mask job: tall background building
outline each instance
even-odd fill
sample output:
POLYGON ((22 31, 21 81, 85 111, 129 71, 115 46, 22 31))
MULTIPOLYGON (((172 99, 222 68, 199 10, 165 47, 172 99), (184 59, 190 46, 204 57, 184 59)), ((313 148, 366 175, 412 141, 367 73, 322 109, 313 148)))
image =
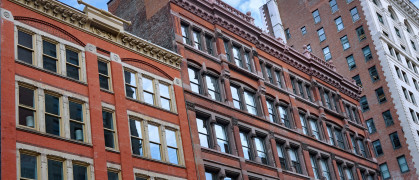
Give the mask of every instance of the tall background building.
POLYGON ((409 0, 302 0, 298 1, 276 0, 283 23, 285 36, 289 45, 300 51, 309 51, 335 66, 339 74, 351 78, 363 89, 360 100, 361 108, 370 136, 375 154, 377 158, 383 179, 418 179, 418 168, 419 154, 418 150, 419 146, 419 111, 417 99, 419 95, 419 82, 418 39, 419 25, 418 16, 419 10, 409 0))
POLYGON ((161 1, 139 0, 112 0, 107 4, 111 13, 133 22, 131 26, 126 26, 130 32, 182 55, 181 70, 188 118, 183 121, 189 123, 194 155, 199 179, 246 179, 333 179, 379 179, 378 167, 375 161, 358 103, 360 88, 337 73, 335 67, 308 53, 300 53, 255 26, 252 17, 239 11, 220 0, 173 0, 161 1))

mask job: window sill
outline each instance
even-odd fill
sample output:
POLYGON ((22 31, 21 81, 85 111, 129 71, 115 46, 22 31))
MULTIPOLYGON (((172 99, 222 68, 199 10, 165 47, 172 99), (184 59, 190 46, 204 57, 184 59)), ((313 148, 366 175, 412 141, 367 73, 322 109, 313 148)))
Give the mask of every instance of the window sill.
POLYGON ((235 160, 239 160, 241 158, 237 156, 232 154, 224 153, 220 151, 218 151, 214 149, 203 147, 201 145, 201 151, 207 152, 210 153, 219 155, 224 156, 228 158, 235 159, 235 160))
POLYGON ((348 121, 348 123, 352 125, 361 129, 365 130, 368 129, 361 124, 356 123, 352 121, 348 121))
POLYGON ((35 130, 31 128, 28 128, 19 126, 15 129, 22 131, 35 134, 38 135, 55 139, 64 141, 81 145, 89 147, 93 147, 93 145, 89 143, 85 142, 78 141, 70 139, 63 137, 50 134, 45 133, 35 130))
POLYGON ((186 169, 187 168, 183 165, 175 164, 167 162, 166 162, 159 160, 153 159, 138 155, 134 154, 132 154, 133 157, 145 160, 152 161, 154 162, 163 164, 173 166, 180 168, 186 169))
POLYGON ((191 94, 207 100, 212 102, 221 104, 222 105, 226 105, 226 104, 220 101, 218 101, 204 95, 197 93, 185 88, 184 91, 187 92, 191 94))
POLYGON ((291 175, 300 177, 304 179, 310 179, 312 178, 306 175, 291 171, 292 170, 286 170, 282 169, 282 172, 285 173, 291 174, 291 175))
POLYGON ((131 101, 139 103, 150 107, 158 109, 162 111, 164 111, 168 113, 175 114, 173 115, 178 115, 178 113, 173 112, 162 108, 160 107, 154 106, 144 102, 140 101, 136 99, 133 99, 129 97, 126 97, 126 99, 131 101))
POLYGON ((221 60, 213 55, 209 54, 203 50, 201 50, 197 49, 192 46, 188 44, 184 43, 185 50, 186 49, 187 49, 201 55, 202 56, 203 56, 215 62, 220 63, 221 63, 221 60))
POLYGON ((14 61, 19 64, 33 68, 43 72, 46 73, 62 78, 63 78, 70 81, 83 85, 87 86, 87 83, 82 81, 71 78, 68 77, 61 74, 56 73, 51 71, 46 70, 42 68, 40 68, 32 64, 29 64, 25 62, 21 61, 17 59, 14 61))
POLYGON ((117 150, 112 148, 106 147, 105 146, 105 150, 109 152, 120 154, 120 151, 117 150))
POLYGON ((113 93, 112 91, 101 88, 100 89, 101 91, 107 93, 114 95, 114 91, 113 93))
POLYGON ((337 117, 338 118, 343 119, 346 117, 344 116, 338 112, 337 112, 333 110, 331 110, 327 108, 322 106, 325 112, 332 115, 333 116, 337 117))
POLYGON ((294 95, 296 99, 305 103, 313 107, 318 108, 319 108, 319 105, 316 104, 304 98, 302 98, 302 97, 295 94, 294 95))
POLYGON ((251 160, 245 159, 245 162, 251 164, 265 168, 272 169, 272 170, 276 170, 277 168, 273 166, 264 164, 251 160))
POLYGON ((248 78, 249 77, 255 80, 258 80, 263 78, 261 77, 260 77, 256 74, 253 72, 251 72, 246 69, 242 68, 231 62, 227 61, 225 62, 229 65, 229 69, 230 68, 244 74, 245 76, 246 74, 248 78))

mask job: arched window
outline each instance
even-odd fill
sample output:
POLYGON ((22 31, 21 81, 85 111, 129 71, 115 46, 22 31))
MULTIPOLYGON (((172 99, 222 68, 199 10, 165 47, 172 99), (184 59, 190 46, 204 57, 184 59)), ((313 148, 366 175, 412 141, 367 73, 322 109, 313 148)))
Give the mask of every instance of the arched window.
POLYGON ((391 6, 390 7, 389 5, 388 10, 390 14, 390 16, 393 20, 397 21, 397 17, 395 12, 391 6))
POLYGON ((412 28, 407 20, 405 18, 404 23, 406 27, 406 29, 408 33, 412 33, 412 28))

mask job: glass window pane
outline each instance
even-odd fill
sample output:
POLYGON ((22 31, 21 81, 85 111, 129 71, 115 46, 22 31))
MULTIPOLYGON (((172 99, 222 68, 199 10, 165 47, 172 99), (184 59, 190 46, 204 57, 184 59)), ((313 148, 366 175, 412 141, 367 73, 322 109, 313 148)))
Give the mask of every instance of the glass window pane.
POLYGON ((139 121, 134 120, 130 120, 130 128, 131 136, 133 136, 137 137, 142 138, 142 133, 141 122, 139 121))
POLYGON ((29 48, 32 49, 33 47, 33 40, 32 35, 29 34, 21 31, 18 31, 18 44, 29 48))
POLYGON ((51 58, 46 56, 43 56, 43 68, 50 71, 55 72, 57 72, 57 60, 51 58))
POLYGON ((170 148, 169 146, 168 151, 168 156, 169 162, 174 164, 178 164, 178 162, 177 149, 175 148, 170 148))
POLYGON ((162 96, 170 99, 169 86, 168 86, 164 84, 161 83, 159 84, 160 94, 162 96))
POLYGON ((101 88, 108 90, 109 90, 109 78, 105 76, 101 75, 99 75, 99 79, 100 87, 101 88))
POLYGON ((25 108, 19 107, 19 124, 22 125, 34 128, 35 126, 35 112, 31 110, 25 108))
POLYGON ((77 140, 82 141, 84 140, 83 129, 83 124, 72 122, 70 122, 70 133, 71 139, 73 139, 77 140))
POLYGON ((57 115, 60 115, 60 111, 59 98, 48 94, 45 94, 45 110, 48 114, 49 113, 57 115))
POLYGON ((135 74, 128 71, 124 71, 125 83, 129 84, 133 86, 136 86, 136 83, 135 74))
POLYGON ((50 134, 56 135, 59 136, 60 134, 60 119, 54 116, 49 115, 45 115, 46 132, 50 134))
POLYGON ((137 91, 136 87, 126 86, 126 93, 127 97, 134 98, 132 99, 137 99, 137 95, 136 91, 137 91))
POLYGON ((113 132, 108 130, 104 130, 105 146, 110 148, 114 148, 115 147, 114 140, 114 134, 113 132))
POLYGON ((171 108, 170 101, 170 100, 162 98, 161 99, 161 104, 163 109, 170 110, 171 109, 170 106, 171 108))
POLYGON ((79 64, 79 53, 67 49, 66 52, 66 57, 67 63, 71 63, 73 65, 78 66, 79 64))
POLYGON ((108 63, 102 61, 98 61, 98 71, 99 73, 104 75, 108 75, 108 63))
POLYGON ((177 139, 176 132, 171 130, 166 129, 165 131, 166 133, 166 142, 168 146, 175 147, 176 149, 177 145, 177 139))
POLYGON ((56 44, 54 44, 44 40, 43 43, 43 54, 53 57, 56 57, 57 55, 57 49, 56 44))
POLYGON ((32 64, 33 54, 34 53, 30 50, 20 47, 18 47, 18 59, 30 64, 32 64))
POLYGON ((67 77, 74 78, 72 79, 77 79, 78 81, 79 77, 79 69, 78 67, 67 64, 66 69, 67 67, 66 71, 67 69, 67 77))
POLYGON ((113 124, 113 113, 106 111, 102 111, 103 120, 103 124, 104 128, 110 129, 114 129, 113 124))
POLYGON ((37 157, 35 156, 28 155, 24 154, 20 154, 20 176, 24 178, 34 179, 38 179, 37 176, 38 176, 37 171, 37 157))
POLYGON ((142 81, 143 85, 143 90, 146 91, 153 93, 154 93, 153 82, 152 80, 147 78, 143 77, 142 81))
POLYGON ((82 122, 83 122, 83 105, 81 104, 70 101, 69 103, 70 115, 70 119, 75 120, 82 122))
POLYGON ((20 86, 19 87, 19 104, 25 105, 30 107, 34 107, 34 90, 20 86))
POLYGON ((117 172, 113 172, 109 171, 107 172, 108 178, 108 180, 119 180, 119 177, 117 172))
POLYGON ((132 148, 133 154, 137 154, 138 155, 143 156, 143 145, 142 140, 134 138, 131 138, 132 148))
POLYGON ((64 176, 63 171, 63 162, 59 161, 57 161, 49 159, 48 162, 48 180, 63 180, 64 176))
POLYGON ((145 90, 144 93, 144 102, 149 104, 154 105, 154 94, 146 92, 145 90))
POLYGON ((154 159, 161 160, 160 146, 159 144, 151 143, 150 144, 150 148, 151 158, 154 159))
POLYGON ((74 180, 88 180, 87 168, 86 166, 76 165, 78 164, 73 164, 73 176, 74 180))
POLYGON ((148 126, 149 140, 153 142, 160 143, 160 136, 159 127, 154 125, 149 124, 148 126))

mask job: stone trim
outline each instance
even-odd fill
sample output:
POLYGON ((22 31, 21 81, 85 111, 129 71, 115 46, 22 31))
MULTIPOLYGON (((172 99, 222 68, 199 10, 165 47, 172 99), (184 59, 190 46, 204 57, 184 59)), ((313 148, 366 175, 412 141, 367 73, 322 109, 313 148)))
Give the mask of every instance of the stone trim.
POLYGON ((168 175, 158 173, 151 171, 144 170, 136 168, 134 168, 134 174, 136 175, 140 175, 140 177, 144 176, 150 178, 150 180, 166 179, 175 180, 185 180, 187 179, 175 177, 168 175))

